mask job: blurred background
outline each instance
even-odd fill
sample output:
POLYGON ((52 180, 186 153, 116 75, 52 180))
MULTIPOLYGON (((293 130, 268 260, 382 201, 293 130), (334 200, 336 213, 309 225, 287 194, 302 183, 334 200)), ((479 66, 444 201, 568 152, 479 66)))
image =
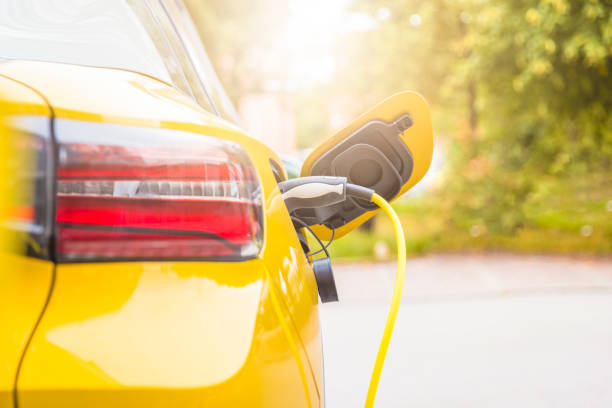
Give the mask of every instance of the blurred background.
MULTIPOLYGON (((409 257, 404 297, 377 399, 378 407, 605 407, 612 406, 612 110, 612 3, 599 0, 186 0, 216 69, 238 110, 244 126, 255 137, 265 141, 294 166, 288 170, 298 173, 300 160, 316 145, 384 98, 400 90, 416 90, 428 100, 433 116, 435 152, 429 175, 395 204, 406 232, 409 257)), ((362 405, 395 279, 393 232, 385 217, 380 217, 331 245, 340 302, 320 307, 325 355, 326 399, 331 408, 362 405)))
MULTIPOLYGON (((294 172, 307 151, 387 96, 404 89, 420 92, 431 105, 435 135, 435 154, 429 176, 396 203, 406 229, 409 253, 500 250, 543 253, 608 254, 612 253, 612 7, 607 1, 589 0, 309 0, 186 0, 217 72, 239 112, 244 128, 295 164, 294 172)), ((375 222, 333 244, 334 259, 390 259, 394 253, 393 233, 385 217, 377 217, 375 222)))

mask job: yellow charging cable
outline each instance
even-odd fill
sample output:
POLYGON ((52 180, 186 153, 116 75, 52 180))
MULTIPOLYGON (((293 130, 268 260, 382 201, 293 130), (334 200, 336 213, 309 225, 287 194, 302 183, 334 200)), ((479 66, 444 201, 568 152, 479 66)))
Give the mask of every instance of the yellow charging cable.
MULTIPOLYGON (((398 252, 398 266, 394 290, 392 297, 391 304, 375 363, 367 394, 365 408, 373 408, 384 362, 399 309, 404 284, 406 265, 406 247, 404 234, 399 218, 389 203, 378 194, 372 193, 372 201, 380 207, 387 215, 390 219, 394 228, 398 252)), ((299 353, 299 349, 289 326, 282 311, 280 301, 276 293, 275 285, 267 268, 264 268, 274 309, 281 324, 284 333, 289 344, 297 364, 300 375, 308 407, 312 408, 306 371, 299 353)))
POLYGON ((298 367, 307 403, 308 408, 312 408, 307 376, 302 360, 299 353, 299 349, 288 324, 282 311, 279 298, 277 296, 275 290, 275 285, 267 268, 264 268, 266 276, 269 286, 269 290, 274 310, 281 324, 282 329, 289 344, 293 355, 298 367))
POLYGON ((366 399, 365 408, 371 408, 374 406, 374 402, 379 383, 382 370, 400 305, 401 298, 404 285, 406 265, 406 247, 404 234, 399 218, 389 203, 379 195, 375 193, 372 196, 372 201, 382 209, 390 219, 394 229, 397 245, 398 261, 396 279, 389 312, 383 333, 370 382, 366 399))

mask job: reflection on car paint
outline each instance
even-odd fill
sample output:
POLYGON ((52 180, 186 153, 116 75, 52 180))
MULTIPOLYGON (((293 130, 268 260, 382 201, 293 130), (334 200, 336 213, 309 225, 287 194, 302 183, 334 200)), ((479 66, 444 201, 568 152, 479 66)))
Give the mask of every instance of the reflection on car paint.
POLYGON ((221 284, 204 276, 181 277, 171 270, 166 273, 153 267, 144 269, 133 292, 119 310, 101 314, 53 328, 46 335, 47 340, 78 358, 92 369, 103 371, 105 375, 120 384, 131 386, 199 387, 219 383, 231 377, 242 367, 250 349, 262 284, 260 279, 240 287, 221 284), (231 354, 222 352, 231 349, 231 354), (233 307, 223 307, 230 303, 233 307))

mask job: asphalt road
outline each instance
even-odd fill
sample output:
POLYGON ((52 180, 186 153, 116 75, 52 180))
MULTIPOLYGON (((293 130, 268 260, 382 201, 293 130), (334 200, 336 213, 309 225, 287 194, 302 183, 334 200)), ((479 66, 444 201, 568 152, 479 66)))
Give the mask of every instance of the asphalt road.
MULTIPOLYGON (((376 400, 376 407, 593 407, 612 407, 612 261, 507 255, 461 256, 438 255, 408 261, 404 300, 399 315, 376 400)), ((321 306, 321 319, 324 344, 327 406, 331 408, 363 406, 364 401, 394 282, 395 264, 335 265, 336 279, 341 302, 321 306)))

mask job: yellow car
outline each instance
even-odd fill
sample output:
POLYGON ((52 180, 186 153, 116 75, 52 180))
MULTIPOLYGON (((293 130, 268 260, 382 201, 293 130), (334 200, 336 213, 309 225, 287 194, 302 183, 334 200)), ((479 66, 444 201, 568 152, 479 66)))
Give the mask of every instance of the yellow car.
MULTIPOLYGON (((318 301, 338 300, 328 258, 311 260, 301 226, 327 240, 342 236, 373 216, 381 203, 388 214, 395 214, 387 202, 407 191, 424 176, 430 164, 433 147, 431 121, 427 104, 418 94, 402 91, 374 107, 312 151, 301 168, 301 178, 288 181, 281 159, 264 144, 245 135, 207 57, 189 15, 181 0, 3 0, 0 4, 0 342, 0 408, 75 407, 324 407, 324 390, 318 301)), ((401 278, 398 282, 368 394, 367 406, 372 406, 401 293, 401 278)), ((399 244, 404 241, 398 217, 392 217, 399 244)), ((404 245, 398 244, 399 261, 405 260, 404 245)), ((398 277, 405 272, 399 262, 398 277)))
POLYGON ((187 12, 180 1, 138 0, 5 0, 0 3, 0 112, 17 143, 9 180, 21 190, 6 223, 17 237, 19 250, 2 250, 0 263, 0 407, 323 407, 322 355, 315 278, 276 184, 286 176, 280 158, 262 143, 246 136, 238 125, 235 112, 212 69, 187 12), (275 312, 270 290, 275 290, 283 322, 275 312))

